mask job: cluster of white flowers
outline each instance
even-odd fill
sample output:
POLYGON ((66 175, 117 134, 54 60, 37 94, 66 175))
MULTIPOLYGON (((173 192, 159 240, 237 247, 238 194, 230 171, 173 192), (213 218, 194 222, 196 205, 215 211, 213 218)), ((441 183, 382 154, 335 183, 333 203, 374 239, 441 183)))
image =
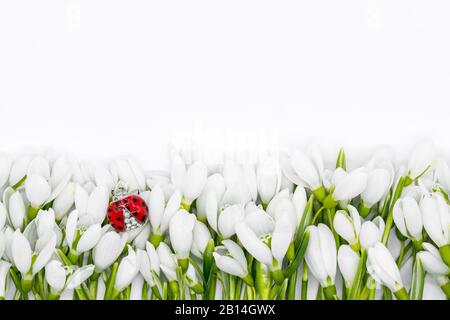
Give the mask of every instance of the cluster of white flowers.
POLYGON ((392 150, 383 148, 374 153, 365 165, 349 170, 343 149, 336 156, 335 166, 326 167, 317 145, 283 154, 266 154, 254 166, 227 159, 223 165, 210 168, 200 161, 190 161, 174 150, 170 172, 144 171, 134 159, 117 158, 100 165, 78 161, 66 154, 56 155, 50 153, 13 156, 0 153, 0 190, 3 194, 0 204, 0 299, 342 299, 450 299, 450 171, 446 161, 428 144, 417 147, 404 162, 395 160, 392 150), (113 191, 119 182, 138 192, 148 205, 149 216, 145 224, 131 231, 117 233, 108 222, 106 215, 113 191))

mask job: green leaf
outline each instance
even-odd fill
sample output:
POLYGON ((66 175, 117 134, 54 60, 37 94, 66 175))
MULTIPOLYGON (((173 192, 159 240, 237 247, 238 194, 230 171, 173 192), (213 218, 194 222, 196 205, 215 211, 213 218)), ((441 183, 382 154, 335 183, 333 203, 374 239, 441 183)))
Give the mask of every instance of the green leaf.
POLYGON ((207 245, 203 254, 203 276, 206 283, 209 283, 211 276, 212 267, 214 263, 213 253, 215 249, 214 240, 210 239, 207 244, 207 245))
POLYGON ((314 197, 315 196, 311 195, 304 209, 304 211, 296 230, 295 234, 294 235, 294 247, 297 249, 299 246, 306 228, 311 222, 313 211, 314 197))
POLYGON ((294 259, 292 263, 286 268, 285 273, 285 278, 290 278, 293 273, 297 270, 301 262, 302 261, 308 245, 310 235, 309 230, 306 230, 301 241, 301 242, 300 246, 299 246, 294 259))
POLYGON ((412 280, 411 285, 410 296, 412 300, 422 300, 424 287, 424 282, 425 274, 422 263, 419 257, 420 256, 416 256, 415 262, 413 268, 412 280))
POLYGON ((348 296, 348 300, 356 300, 358 296, 362 286, 366 268, 367 253, 366 250, 362 250, 361 256, 358 265, 356 273, 348 296))
POLYGON ((338 155, 336 163, 336 169, 338 168, 342 168, 345 172, 346 168, 346 158, 345 153, 343 148, 341 148, 338 155))

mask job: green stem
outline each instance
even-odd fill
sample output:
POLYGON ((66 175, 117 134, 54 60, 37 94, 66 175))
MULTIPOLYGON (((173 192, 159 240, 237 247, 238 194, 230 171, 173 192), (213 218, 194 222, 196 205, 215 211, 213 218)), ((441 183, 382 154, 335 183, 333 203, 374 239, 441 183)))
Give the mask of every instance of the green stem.
POLYGON ((442 258, 446 265, 450 267, 450 244, 447 244, 439 248, 439 251, 442 258))
POLYGON ((334 285, 330 285, 328 286, 323 288, 323 293, 326 300, 339 300, 337 293, 336 288, 334 285))
POLYGON ((308 286, 308 268, 306 263, 303 263, 302 277, 301 290, 301 300, 307 300, 308 286))
POLYGON ((410 300, 408 293, 404 287, 402 287, 402 288, 394 292, 394 294, 398 300, 410 300))

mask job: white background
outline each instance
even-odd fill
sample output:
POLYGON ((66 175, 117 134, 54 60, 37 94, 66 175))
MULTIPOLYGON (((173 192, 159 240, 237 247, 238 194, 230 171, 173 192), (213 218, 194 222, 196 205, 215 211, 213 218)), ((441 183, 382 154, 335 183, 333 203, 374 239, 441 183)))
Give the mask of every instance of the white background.
POLYGON ((416 140, 431 138, 441 147, 449 147, 450 67, 450 1, 210 1, 68 1, 0 1, 0 150, 8 152, 31 146, 59 147, 84 156, 106 156, 120 154, 132 154, 139 158, 146 168, 166 167, 165 156, 169 141, 186 145, 193 143, 229 150, 306 141, 311 138, 336 147, 342 145, 355 150, 387 143, 399 149, 407 148, 416 140))

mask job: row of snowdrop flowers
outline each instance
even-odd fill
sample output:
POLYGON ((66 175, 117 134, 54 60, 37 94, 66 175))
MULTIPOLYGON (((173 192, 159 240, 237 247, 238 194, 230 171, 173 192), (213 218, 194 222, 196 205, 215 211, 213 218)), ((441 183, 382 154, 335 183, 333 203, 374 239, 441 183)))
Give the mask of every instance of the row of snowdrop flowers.
POLYGON ((446 162, 438 156, 431 144, 417 146, 405 162, 396 162, 391 149, 383 148, 374 153, 364 166, 349 170, 343 149, 338 153, 334 167, 326 168, 318 146, 279 155, 267 154, 254 166, 229 160, 213 170, 200 161, 189 162, 173 150, 171 172, 145 172, 134 159, 118 158, 101 165, 78 161, 68 155, 36 154, 14 157, 0 153, 0 190, 3 194, 0 204, 0 299, 301 299, 450 299, 450 210, 449 206, 450 170, 446 162), (148 202, 149 218, 145 225, 130 232, 116 233, 105 219, 113 188, 122 181, 148 202))

